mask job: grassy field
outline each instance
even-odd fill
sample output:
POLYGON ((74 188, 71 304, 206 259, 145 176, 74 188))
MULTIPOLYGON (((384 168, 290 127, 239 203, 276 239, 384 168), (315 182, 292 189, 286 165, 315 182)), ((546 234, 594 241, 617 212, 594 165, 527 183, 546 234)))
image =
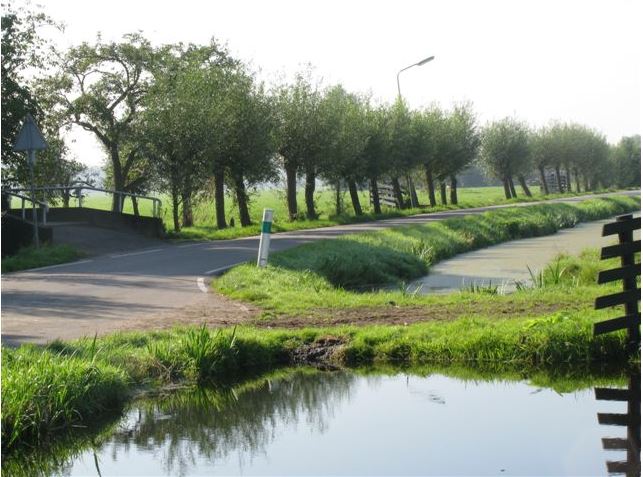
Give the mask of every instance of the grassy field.
MULTIPOLYGON (((369 192, 360 191, 360 199, 365 214, 357 218, 352 212, 352 208, 348 194, 343 193, 344 213, 335 215, 335 195, 331 189, 322 189, 316 193, 317 210, 320 215, 319 220, 307 220, 303 218, 293 222, 288 221, 285 195, 283 191, 275 189, 264 189, 251 194, 250 214, 255 226, 241 227, 235 202, 227 195, 226 200, 226 216, 228 221, 233 218, 237 226, 219 230, 215 226, 215 213, 213 200, 202 200, 194 206, 194 216, 195 226, 183 228, 180 233, 173 233, 172 214, 169 197, 159 196, 163 203, 161 216, 171 237, 181 239, 196 239, 203 240, 226 239, 257 235, 260 231, 259 226, 264 208, 270 208, 274 210, 273 232, 277 232, 306 229, 410 215, 431 211, 439 211, 511 203, 525 202, 578 195, 574 193, 542 195, 537 188, 533 188, 533 198, 520 195, 517 199, 505 200, 503 187, 458 188, 459 205, 455 206, 422 207, 411 209, 399 210, 383 206, 383 213, 379 215, 374 214, 369 203, 369 192)), ((111 209, 111 196, 99 193, 94 193, 83 199, 83 206, 106 210, 111 209)), ((139 205, 140 213, 151 217, 152 203, 148 200, 140 200, 139 205)), ((304 191, 301 187, 298 194, 298 203, 302 218, 305 213, 304 191)), ((428 198, 425 191, 418 190, 420 204, 428 204, 428 198)), ((134 213, 130 199, 124 202, 124 212, 134 213)), ((76 206, 77 202, 72 200, 71 207, 76 206)), ((19 206, 17 198, 12 205, 19 206)))
POLYGON ((610 217, 624 212, 640 209, 640 199, 615 197, 588 200, 575 204, 547 204, 496 210, 480 215, 449 219, 435 223, 391 229, 316 242, 271 255, 269 266, 260 270, 250 264, 235 267, 213 283, 217 290, 233 298, 257 304, 269 315, 306 313, 315 310, 324 310, 328 313, 349 307, 380 307, 394 302, 397 306, 411 305, 430 305, 434 297, 416 295, 405 290, 404 286, 398 291, 359 292, 371 287, 394 283, 400 284, 425 275, 432 264, 459 253, 514 239, 551 234, 562 228, 574 226, 578 222, 610 217))

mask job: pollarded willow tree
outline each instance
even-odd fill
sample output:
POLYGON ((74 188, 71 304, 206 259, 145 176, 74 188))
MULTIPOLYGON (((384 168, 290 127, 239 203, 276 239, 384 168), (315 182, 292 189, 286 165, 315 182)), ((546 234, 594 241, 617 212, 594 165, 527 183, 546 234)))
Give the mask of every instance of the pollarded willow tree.
POLYGON ((610 160, 613 165, 615 172, 614 183, 620 187, 636 187, 641 185, 641 135, 633 135, 635 136, 623 137, 616 146, 612 147, 610 151, 610 160))
POLYGON ((506 118, 489 124, 483 131, 479 160, 483 169, 503 182, 506 198, 510 199, 516 196, 512 178, 516 174, 523 170, 530 159, 529 138, 529 129, 526 124, 511 118, 506 118))
POLYGON ((317 218, 317 213, 315 209, 314 197, 316 178, 320 171, 320 165, 324 158, 323 152, 329 139, 321 106, 322 98, 317 86, 313 84, 309 72, 298 74, 293 84, 279 86, 273 93, 275 112, 275 135, 277 150, 281 158, 286 177, 286 196, 289 218, 295 221, 298 217, 297 192, 297 175, 303 172, 306 177, 306 188, 305 193, 308 218, 313 219, 317 218))
MULTIPOLYGON (((322 175, 328 182, 336 187, 336 198, 340 195, 341 180, 345 181, 348 187, 353 208, 356 216, 363 215, 362 207, 359 199, 358 184, 364 182, 368 175, 367 170, 368 163, 365 159, 364 153, 368 138, 369 132, 366 113, 365 100, 354 94, 348 93, 342 86, 335 86, 326 92, 324 100, 325 111, 329 126, 328 131, 330 133, 325 151, 327 157, 322 175)), ((336 199, 336 213, 341 213, 340 201, 336 199)))
POLYGON ((210 164, 206 155, 210 133, 207 122, 209 111, 205 108, 203 99, 206 91, 201 77, 202 69, 222 67, 228 61, 226 55, 214 43, 207 47, 169 45, 161 48, 153 69, 154 81, 144 99, 144 111, 141 120, 136 129, 156 188, 169 194, 171 199, 174 230, 179 231, 181 226, 192 226, 192 204, 194 195, 204 188, 206 181, 211 175, 210 164))

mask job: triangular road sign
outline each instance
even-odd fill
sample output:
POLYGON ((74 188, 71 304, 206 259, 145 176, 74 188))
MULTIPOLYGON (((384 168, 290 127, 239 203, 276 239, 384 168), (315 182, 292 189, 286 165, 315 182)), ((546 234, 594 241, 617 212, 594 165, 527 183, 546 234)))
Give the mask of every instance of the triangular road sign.
POLYGON ((35 122, 31 114, 27 114, 20 132, 13 148, 14 151, 42 150, 47 148, 47 144, 43 136, 35 122))

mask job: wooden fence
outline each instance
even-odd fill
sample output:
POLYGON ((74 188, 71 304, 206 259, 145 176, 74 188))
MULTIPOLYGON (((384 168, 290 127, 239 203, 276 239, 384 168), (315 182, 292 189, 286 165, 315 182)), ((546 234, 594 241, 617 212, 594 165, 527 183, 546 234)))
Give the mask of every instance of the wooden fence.
POLYGON ((641 217, 634 218, 632 214, 617 217, 615 222, 604 225, 602 236, 618 235, 619 241, 617 245, 603 247, 601 253, 601 259, 605 259, 617 257, 621 257, 621 267, 599 272, 598 283, 602 284, 622 280, 624 291, 596 298, 595 309, 601 309, 619 305, 625 305, 625 315, 620 317, 594 324, 594 336, 622 329, 628 329, 628 347, 632 352, 640 348, 640 325, 641 317, 639 309, 640 295, 641 291, 636 284, 636 277, 641 275, 640 255, 639 263, 635 263, 635 254, 641 252, 641 240, 634 240, 634 230, 641 230, 641 217))

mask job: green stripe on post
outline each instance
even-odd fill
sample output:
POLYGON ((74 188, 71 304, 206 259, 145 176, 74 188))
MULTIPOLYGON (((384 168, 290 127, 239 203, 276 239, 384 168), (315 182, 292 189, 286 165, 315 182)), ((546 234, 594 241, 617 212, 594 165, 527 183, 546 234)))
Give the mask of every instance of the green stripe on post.
POLYGON ((271 222, 265 221, 263 222, 262 223, 262 227, 261 232, 264 233, 271 233, 271 222))

